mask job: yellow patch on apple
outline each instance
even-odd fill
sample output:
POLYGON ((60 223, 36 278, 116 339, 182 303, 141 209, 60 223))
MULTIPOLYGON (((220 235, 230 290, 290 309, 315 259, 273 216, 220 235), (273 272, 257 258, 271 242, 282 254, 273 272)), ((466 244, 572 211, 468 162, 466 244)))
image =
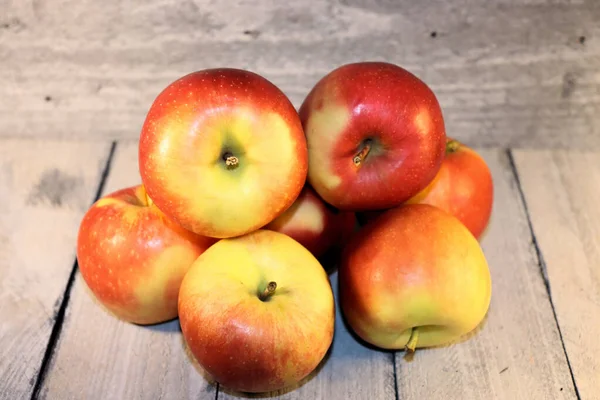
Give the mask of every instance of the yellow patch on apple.
POLYGON ((177 296, 180 284, 180 280, 174 280, 174 278, 182 279, 188 268, 197 259, 197 254, 193 249, 182 246, 173 246, 160 253, 156 259, 152 261, 152 266, 146 276, 140 276, 140 280, 135 287, 134 294, 136 299, 140 306, 140 310, 146 311, 148 315, 141 315, 149 317, 162 313, 166 314, 170 313, 172 309, 176 307, 177 301, 177 296), (163 306, 164 310, 153 309, 157 303, 156 299, 164 299, 163 306), (171 268, 165 268, 165 264, 171 266, 171 268))
POLYGON ((323 231, 324 227, 324 216, 319 205, 311 202, 305 202, 300 204, 295 211, 293 218, 298 220, 307 230, 315 233, 319 233, 323 231))
POLYGON ((306 127, 307 131, 312 131, 327 132, 327 134, 318 136, 307 134, 307 143, 310 155, 309 160, 309 176, 314 187, 323 187, 329 190, 333 189, 340 185, 342 181, 341 177, 335 174, 331 169, 332 161, 329 157, 335 153, 334 148, 340 137, 350 121, 350 116, 347 108, 339 105, 331 104, 325 104, 322 109, 314 111, 306 127), (320 148, 320 151, 311 151, 311 148, 320 148))

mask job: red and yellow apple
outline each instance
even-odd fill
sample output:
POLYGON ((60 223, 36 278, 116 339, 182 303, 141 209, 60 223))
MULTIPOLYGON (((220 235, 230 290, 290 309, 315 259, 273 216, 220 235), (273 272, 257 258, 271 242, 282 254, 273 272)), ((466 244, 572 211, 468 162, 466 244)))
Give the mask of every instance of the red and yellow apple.
MULTIPOLYGON (((446 146, 446 153, 440 169, 433 180, 420 192, 403 204, 430 204, 450 213, 459 219, 479 241, 488 224, 491 216, 493 204, 493 181, 491 173, 485 161, 476 151, 454 139, 448 139, 446 146)), ((360 223, 364 224, 382 214, 385 210, 364 211, 357 216, 360 223)))
POLYGON ((204 236, 219 238, 238 236, 260 228, 279 216, 295 201, 306 181, 308 163, 306 141, 297 111, 282 91, 264 77, 248 71, 226 68, 218 68, 198 71, 182 77, 168 85, 157 97, 151 106, 142 128, 139 145, 139 165, 142 181, 150 197, 163 212, 187 229, 204 236))
POLYGON ((179 316, 183 336, 192 354, 203 368, 220 384, 232 390, 244 392, 265 392, 281 389, 297 383, 310 374, 323 359, 333 340, 335 313, 333 292, 326 273, 320 263, 307 249, 285 234, 263 229, 242 236, 220 240, 200 256, 188 271, 182 283, 179 298, 179 316))
POLYGON ((390 209, 363 227, 346 246, 339 270, 340 306, 349 324, 359 337, 375 346, 386 349, 410 349, 449 344, 475 329, 486 315, 491 300, 491 277, 487 262, 479 243, 467 228, 454 216, 434 206, 423 204, 412 204, 390 209))
POLYGON ((432 180, 439 169, 443 158, 446 139, 444 122, 440 106, 432 90, 421 80, 400 66, 382 62, 359 62, 340 66, 321 78, 311 90, 301 106, 299 112, 307 140, 309 156, 308 181, 320 196, 328 203, 341 210, 358 211, 384 209, 398 205, 418 193, 432 180))
POLYGON ((168 218, 157 208, 149 203, 143 186, 139 185, 107 194, 94 203, 83 217, 78 233, 77 248, 78 267, 82 277, 97 300, 116 316, 126 321, 139 324, 152 324, 166 321, 177 317, 177 302, 180 284, 188 269, 200 254, 217 240, 212 238, 202 237, 185 230, 168 218))
POLYGON ((306 185, 292 206, 264 228, 283 233, 293 238, 309 250, 314 256, 318 258, 331 248, 341 242, 348 229, 354 228, 354 213, 347 211, 339 211, 323 201, 310 186, 306 185))
POLYGON ((475 237, 479 239, 487 226, 491 215, 493 204, 493 180, 490 170, 485 161, 476 151, 456 140, 450 139, 446 145, 446 155, 441 167, 433 181, 423 190, 415 196, 407 201, 407 204, 420 203, 434 205, 456 216, 471 232, 475 237))

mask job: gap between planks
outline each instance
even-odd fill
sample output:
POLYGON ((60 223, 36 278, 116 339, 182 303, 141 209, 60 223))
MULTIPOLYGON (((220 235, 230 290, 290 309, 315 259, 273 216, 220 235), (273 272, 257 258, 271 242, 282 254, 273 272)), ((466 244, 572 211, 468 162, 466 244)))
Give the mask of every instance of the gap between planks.
POLYGON ((0 139, 0 206, 5 211, 0 218, 0 321, 0 381, 0 398, 31 398, 64 294, 65 285, 72 270, 77 229, 81 218, 94 196, 108 157, 111 141, 97 142, 54 140, 0 139))
POLYGON ((552 299, 580 397, 586 399, 599 399, 598 382, 600 375, 600 343, 597 336, 600 322, 600 231, 598 227, 600 219, 596 200, 600 197, 600 153, 592 149, 582 150, 559 150, 542 149, 520 150, 514 149, 514 160, 522 183, 523 193, 528 205, 532 223, 543 258, 544 273, 549 282, 552 299))
MULTIPOLYGON (((60 334, 64 320, 65 312, 70 298, 70 294, 77 269, 77 259, 75 258, 63 295, 59 310, 56 317, 54 326, 53 326, 44 355, 31 397, 32 400, 38 398, 46 373, 60 334)), ((117 145, 117 141, 113 141, 111 145, 105 166, 101 176, 99 182, 92 204, 100 197, 110 172, 110 168, 117 145)))
POLYGON ((567 363, 573 386, 577 399, 581 400, 580 394, 577 386, 570 359, 566 348, 562 331, 559 323, 553 298, 552 297, 550 282, 547 275, 545 261, 536 236, 527 202, 524 193, 522 185, 515 162, 513 152, 511 149, 507 149, 506 153, 509 160, 511 170, 514 176, 520 199, 524 209, 533 245, 535 250, 539 270, 547 292, 557 330, 560 338, 561 344, 567 363))

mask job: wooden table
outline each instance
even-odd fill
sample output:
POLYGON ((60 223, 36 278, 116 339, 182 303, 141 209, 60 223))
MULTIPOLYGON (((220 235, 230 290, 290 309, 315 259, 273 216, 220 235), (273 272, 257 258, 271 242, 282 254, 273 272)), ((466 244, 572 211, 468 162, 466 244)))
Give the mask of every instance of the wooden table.
MULTIPOLYGON (((313 376, 296 389, 276 394, 282 398, 313 399, 595 399, 600 398, 600 206, 600 152, 553 150, 512 150, 479 149, 492 170, 495 184, 495 203, 490 227, 481 242, 492 272, 493 292, 489 313, 481 329, 468 340, 445 348, 419 350, 410 362, 401 353, 372 350, 357 342, 340 320, 339 308, 334 341, 330 355, 313 376)), ((94 302, 74 263, 77 227, 83 214, 97 195, 139 182, 136 141, 105 143, 86 141, 3 139, 0 143, 0 316, 0 399, 42 398, 47 399, 225 399, 241 395, 223 390, 204 373, 186 351, 177 320, 148 328, 120 322, 94 302)), ((330 276, 336 293, 336 273, 330 276)))

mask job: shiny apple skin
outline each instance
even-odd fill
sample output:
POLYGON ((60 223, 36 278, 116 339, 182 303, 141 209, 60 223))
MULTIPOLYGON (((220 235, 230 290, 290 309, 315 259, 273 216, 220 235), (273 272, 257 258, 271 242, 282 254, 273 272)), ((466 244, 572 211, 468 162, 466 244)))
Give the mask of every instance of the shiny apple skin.
MULTIPOLYGON (((455 139, 449 138, 446 148, 446 154, 440 169, 428 186, 403 204, 430 204, 450 213, 459 219, 471 232, 477 239, 481 239, 489 223, 493 209, 494 195, 494 187, 492 174, 487 164, 478 152, 455 139)), ((359 213, 357 217, 362 226, 382 214, 386 210, 375 210, 359 213)))
POLYGON ((245 235, 219 241, 198 258, 184 278, 179 299, 179 313, 183 337, 195 359, 221 386, 239 392, 269 392, 291 387, 305 378, 318 367, 332 344, 335 327, 335 306, 333 293, 327 274, 320 263, 307 249, 285 234, 263 229, 245 235), (258 296, 270 282, 275 282, 277 286, 272 296, 263 301, 258 296))
POLYGON ((119 319, 138 324, 154 324, 177 318, 177 302, 180 285, 185 274, 196 258, 214 243, 215 239, 199 236, 184 229, 168 218, 157 208, 147 203, 143 187, 139 185, 118 190, 102 197, 91 206, 83 217, 78 233, 77 248, 78 267, 82 277, 96 299, 119 319))
POLYGON ((400 66, 383 62, 359 62, 341 66, 326 75, 312 88, 300 108, 299 112, 307 139, 309 155, 308 181, 325 201, 342 210, 359 211, 390 208, 407 200, 419 192, 434 178, 443 160, 446 137, 442 112, 434 92, 421 80, 400 66), (371 149, 359 165, 355 164, 354 159, 366 145, 368 140, 371 149))
POLYGON ((306 181, 308 164, 307 145, 297 111, 282 91, 264 77, 249 71, 229 68, 218 68, 197 71, 182 77, 170 84, 157 96, 148 113, 141 132, 139 146, 139 166, 142 180, 150 197, 163 212, 187 229, 204 236, 219 238, 238 236, 260 228, 277 217, 295 201, 306 181), (237 157, 236 166, 228 165, 227 155, 237 157))
POLYGON ((446 156, 438 173, 432 182, 422 191, 407 202, 408 204, 419 203, 434 205, 456 216, 471 232, 476 238, 480 239, 489 223, 493 207, 494 192, 493 177, 487 164, 478 152, 457 140, 451 139, 447 145, 446 156))
POLYGON ((343 241, 348 229, 352 229, 354 225, 354 212, 340 211, 325 203, 310 186, 306 185, 292 206, 264 228, 286 234, 307 248, 315 257, 320 258, 330 249, 343 241))
POLYGON ((413 327, 420 331, 416 348, 445 345, 457 340, 477 327, 485 317, 490 304, 492 288, 490 271, 484 253, 475 237, 456 217, 436 207, 425 204, 412 204, 390 209, 365 225, 350 241, 344 251, 339 271, 340 305, 349 324, 359 337, 375 346, 386 349, 403 349, 408 343, 413 327))

